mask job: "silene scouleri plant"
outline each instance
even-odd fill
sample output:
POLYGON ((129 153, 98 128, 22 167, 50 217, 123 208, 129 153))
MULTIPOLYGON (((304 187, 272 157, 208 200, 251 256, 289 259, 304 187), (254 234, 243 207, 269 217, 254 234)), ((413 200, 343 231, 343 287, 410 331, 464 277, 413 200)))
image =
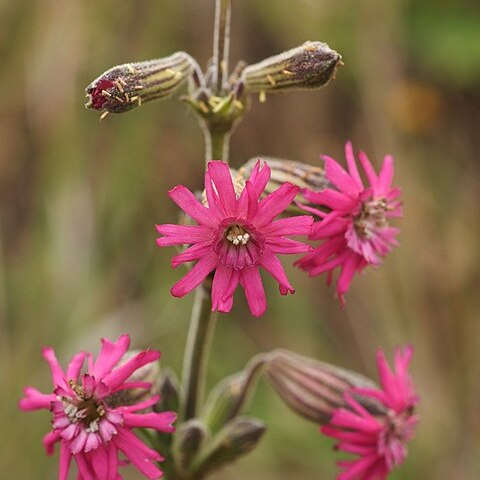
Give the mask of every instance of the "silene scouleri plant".
POLYGON ((218 312, 225 314, 232 310, 234 293, 240 285, 253 316, 262 316, 268 304, 260 273, 263 269, 278 283, 280 295, 295 293, 279 258, 297 254, 295 264, 311 276, 326 274, 329 285, 336 276, 336 293, 342 307, 354 275, 370 265, 377 266, 397 243, 398 228, 389 222, 403 215, 399 189, 393 186, 393 158, 387 155, 378 170, 362 151, 356 155, 350 141, 345 146, 345 163, 324 155, 322 167, 271 158, 254 159, 235 170, 229 164, 229 139, 245 114, 253 93, 263 102, 268 94, 298 90, 315 90, 330 83, 342 63, 340 55, 323 42, 312 41, 249 66, 242 62, 230 73, 228 60, 231 0, 216 0, 213 57, 204 73, 190 55, 182 51, 163 58, 120 65, 107 70, 87 87, 88 107, 101 112, 101 118, 129 111, 150 101, 170 96, 186 83, 189 92, 180 98, 194 110, 205 136, 205 184, 202 192, 193 192, 183 185, 174 187, 168 194, 182 212, 180 224, 157 224, 157 246, 181 248, 171 261, 172 267, 188 266, 170 291, 174 297, 183 297, 194 290, 195 300, 186 344, 181 384, 171 372, 158 368, 158 350, 129 351, 130 337, 126 334, 113 341, 102 339, 98 356, 85 352, 75 354, 65 370, 60 365, 52 348, 44 347, 43 356, 51 370, 53 387, 46 394, 27 386, 18 407, 25 411, 49 409, 53 418, 43 442, 48 455, 59 449, 59 480, 66 480, 75 469, 78 480, 119 480, 125 466, 134 466, 141 478, 183 480, 198 480, 254 449, 267 429, 261 421, 243 413, 260 375, 264 376, 288 407, 301 416, 319 425, 322 434, 337 440, 336 449, 347 454, 339 463, 338 480, 383 480, 404 461, 418 421, 415 410, 418 400, 408 369, 414 352, 411 346, 396 349, 391 368, 381 349, 377 351, 378 384, 358 373, 280 349, 257 355, 239 372, 219 382, 204 401, 204 387, 209 348, 218 312))

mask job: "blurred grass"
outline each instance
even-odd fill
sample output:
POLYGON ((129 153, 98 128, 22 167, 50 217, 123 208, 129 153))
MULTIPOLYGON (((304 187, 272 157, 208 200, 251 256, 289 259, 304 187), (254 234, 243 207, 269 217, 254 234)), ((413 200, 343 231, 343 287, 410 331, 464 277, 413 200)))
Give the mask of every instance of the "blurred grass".
MULTIPOLYGON (((477 289, 480 281, 480 177, 478 124, 480 107, 479 6, 475 1, 323 1, 247 0, 233 3, 232 58, 254 62, 309 39, 325 41, 344 55, 345 64, 334 83, 321 92, 269 97, 265 106, 253 100, 251 110, 232 140, 232 163, 237 166, 253 156, 263 154, 316 163, 320 152, 343 158, 343 142, 349 138, 378 162, 386 151, 395 154, 398 185, 403 187, 405 208, 400 247, 378 271, 368 271, 354 282, 346 310, 341 312, 323 278, 311 280, 290 268, 297 294, 282 299, 268 279, 269 311, 260 319, 252 319, 240 294, 231 317, 221 317, 212 355, 210 384, 241 368, 254 353, 281 346, 374 375, 374 351, 379 345, 391 351, 394 345, 410 341, 416 348, 413 370, 422 400, 422 422, 406 463, 392 479, 433 478, 437 480, 477 478, 480 467, 480 301, 477 289)), ((44 457, 40 441, 49 424, 48 414, 20 414, 15 407, 24 385, 49 386, 48 370, 40 358, 41 345, 52 344, 64 362, 76 349, 97 349, 99 336, 131 331, 135 345, 161 348, 164 362, 179 371, 192 298, 176 300, 167 291, 180 272, 170 272, 168 249, 155 249, 154 223, 174 221, 176 212, 165 192, 178 183, 200 188, 203 165, 202 136, 190 111, 172 99, 98 122, 98 115, 83 109, 83 88, 102 71, 114 64, 166 55, 176 50, 187 50, 204 65, 210 56, 213 2, 137 0, 133 2, 63 2, 59 0, 4 1, 0 3, 0 332, 1 432, 0 472, 13 480, 54 478, 57 461, 44 457)), ((266 385, 261 385, 250 412, 269 423, 269 432, 258 450, 216 478, 287 479, 333 478, 335 455, 315 427, 291 415, 266 385)))

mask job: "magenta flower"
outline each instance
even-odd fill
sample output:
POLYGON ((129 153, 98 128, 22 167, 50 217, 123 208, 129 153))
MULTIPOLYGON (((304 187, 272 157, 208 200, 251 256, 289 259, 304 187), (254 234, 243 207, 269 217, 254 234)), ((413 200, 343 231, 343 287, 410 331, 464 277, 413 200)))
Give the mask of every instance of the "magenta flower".
POLYGON ((49 409, 53 414, 53 430, 44 437, 43 442, 48 456, 53 453, 55 443, 60 442, 59 480, 67 480, 72 457, 76 461, 78 472, 77 480, 119 480, 118 466, 127 463, 119 458, 119 451, 148 479, 161 478, 162 472, 155 463, 163 460, 159 453, 151 449, 132 432, 133 428, 149 428, 162 432, 174 432, 172 424, 176 417, 174 412, 153 413, 137 413, 154 405, 159 399, 158 395, 132 405, 119 405, 114 394, 131 389, 151 389, 152 383, 128 380, 132 374, 142 367, 159 359, 160 351, 143 351, 118 365, 130 345, 129 335, 122 335, 115 343, 103 338, 101 350, 95 363, 91 354, 81 352, 74 356, 69 364, 66 373, 60 366, 52 348, 43 348, 43 356, 50 366, 54 388, 53 393, 43 394, 31 386, 24 389, 25 396, 19 401, 19 409, 26 411, 49 409), (87 373, 80 374, 87 357, 87 373))
POLYGON ((337 463, 343 471, 337 476, 337 480, 384 480, 393 469, 403 463, 407 455, 407 442, 413 438, 415 427, 418 422, 418 416, 414 414, 414 407, 418 402, 418 398, 414 391, 408 369, 413 353, 413 348, 409 346, 402 350, 396 349, 394 361, 395 371, 391 370, 381 350, 377 353, 377 367, 382 389, 353 389, 343 395, 349 408, 339 408, 335 410, 329 425, 321 427, 322 433, 339 441, 336 448, 357 456, 355 460, 345 460, 337 463), (384 415, 370 414, 351 394, 359 395, 376 400, 384 409, 384 415))
POLYGON ((307 200, 322 207, 322 211, 308 206, 304 209, 319 216, 321 220, 313 225, 310 238, 321 241, 320 245, 296 263, 312 277, 328 271, 327 284, 331 283, 333 270, 339 267, 341 271, 335 287, 342 306, 345 302, 344 295, 348 290, 354 274, 370 264, 376 266, 382 262, 382 258, 398 243, 396 239, 399 229, 388 225, 389 218, 402 216, 401 203, 396 200, 401 190, 391 187, 393 176, 393 159, 390 155, 385 157, 380 173, 377 175, 365 153, 360 152, 358 156, 369 183, 369 187, 365 187, 358 171, 351 143, 347 142, 345 149, 348 173, 332 158, 325 155, 325 172, 328 179, 335 189, 330 188, 317 192, 306 189, 302 192, 307 200))
POLYGON ((198 225, 157 225, 157 231, 164 236, 157 239, 158 246, 190 245, 188 249, 171 259, 174 268, 183 263, 196 261, 195 266, 170 290, 173 296, 182 297, 201 284, 210 272, 215 271, 212 288, 212 309, 229 313, 233 304, 233 295, 239 283, 244 289, 251 313, 258 317, 266 311, 266 299, 259 268, 262 267, 279 282, 280 294, 295 293, 276 254, 304 253, 310 250, 309 246, 286 237, 292 235, 308 235, 314 218, 305 215, 274 220, 293 200, 299 191, 299 187, 286 183, 264 198, 260 199, 270 177, 270 168, 265 164, 262 169, 258 161, 240 195, 236 195, 228 164, 220 161, 210 161, 204 178, 208 206, 203 206, 185 186, 177 186, 168 193, 176 204, 198 223, 198 225))

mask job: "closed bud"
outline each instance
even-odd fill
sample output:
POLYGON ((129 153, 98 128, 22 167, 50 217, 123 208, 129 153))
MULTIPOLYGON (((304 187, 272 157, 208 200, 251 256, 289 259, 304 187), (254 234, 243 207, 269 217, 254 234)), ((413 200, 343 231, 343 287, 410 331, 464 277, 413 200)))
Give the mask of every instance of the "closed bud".
POLYGON ((246 368, 242 371, 225 379, 215 386, 211 392, 207 400, 203 417, 207 426, 212 433, 216 433, 229 421, 241 413, 242 410, 246 405, 256 385, 256 381, 264 362, 263 356, 258 356, 252 360, 246 368))
POLYGON ((177 466, 182 471, 187 471, 189 468, 193 459, 202 445, 207 435, 206 429, 203 423, 196 419, 191 419, 180 426, 175 434, 173 450, 177 466))
POLYGON ((335 76, 337 67, 341 62, 341 55, 331 49, 326 43, 309 41, 300 46, 268 58, 258 63, 246 67, 242 72, 241 79, 247 91, 252 92, 269 93, 295 90, 316 89, 329 83, 335 76))
MULTIPOLYGON (((262 162, 266 162, 271 170, 271 177, 265 189, 266 194, 270 193, 280 187, 283 183, 288 182, 302 188, 307 188, 314 191, 320 191, 328 187, 329 183, 323 168, 296 161, 269 157, 261 157, 262 162)), ((311 206, 300 193, 295 200, 296 203, 291 203, 284 212, 288 215, 294 215, 305 214, 305 211, 298 207, 297 203, 311 206)), ((239 169, 239 176, 245 179, 250 176, 251 171, 259 159, 256 157, 251 159, 239 169)))
MULTIPOLYGON (((301 416, 318 424, 327 424, 330 420, 334 410, 341 407, 348 407, 344 399, 344 392, 349 391, 353 388, 377 388, 374 382, 359 374, 283 350, 271 352, 266 369, 268 378, 283 401, 294 411, 301 416)), ((370 398, 353 394, 357 401, 372 413, 378 414, 384 411, 382 405, 370 398)))
POLYGON ((224 465, 232 462, 254 449, 267 429, 262 422, 254 418, 242 416, 235 418, 224 427, 212 440, 210 444, 205 447, 194 467, 194 474, 195 478, 201 478, 207 473, 215 470, 224 465))
POLYGON ((159 412, 168 411, 178 411, 180 402, 180 386, 176 375, 171 370, 167 369, 162 371, 156 386, 156 391, 160 396, 159 402, 154 406, 154 410, 159 412))
POLYGON ((146 102, 168 96, 178 89, 193 72, 195 67, 195 62, 186 52, 176 52, 170 56, 158 59, 143 62, 129 63, 113 67, 105 72, 90 84, 86 89, 88 100, 86 107, 105 112, 114 113, 122 113, 132 109, 146 102))

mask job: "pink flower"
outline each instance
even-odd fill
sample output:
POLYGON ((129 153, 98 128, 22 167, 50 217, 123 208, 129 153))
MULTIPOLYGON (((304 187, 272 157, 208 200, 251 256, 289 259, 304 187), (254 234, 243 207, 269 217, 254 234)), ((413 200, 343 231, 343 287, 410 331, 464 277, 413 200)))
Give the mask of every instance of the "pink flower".
POLYGON ((233 304, 233 295, 239 283, 244 289, 250 310, 254 316, 261 316, 266 310, 266 299, 259 268, 262 267, 279 282, 280 294, 295 293, 276 254, 303 253, 310 250, 309 246, 286 237, 292 235, 308 235, 314 218, 305 215, 274 220, 293 200, 299 191, 299 187, 286 183, 264 198, 259 200, 270 178, 270 168, 265 164, 262 169, 258 161, 240 195, 236 195, 228 164, 220 161, 210 161, 204 178, 208 206, 203 206, 185 186, 177 186, 168 193, 173 201, 192 218, 196 221, 198 225, 157 225, 157 231, 164 236, 157 239, 158 246, 167 246, 189 244, 189 248, 172 259, 173 268, 187 262, 196 261, 195 266, 170 290, 173 296, 182 297, 201 284, 211 271, 215 271, 212 288, 212 309, 229 313, 233 304))
POLYGON ((308 206, 304 209, 319 216, 321 220, 313 225, 310 238, 321 241, 320 245, 296 263, 312 277, 328 271, 327 284, 331 283, 333 270, 339 267, 341 271, 336 286, 337 294, 343 306, 345 302, 344 295, 348 290, 354 274, 370 264, 376 266, 382 262, 382 258, 398 243, 396 239, 399 229, 388 225, 389 218, 402 216, 401 203, 396 200, 400 193, 399 189, 391 187, 393 176, 393 159, 390 155, 385 157, 380 173, 377 175, 365 153, 360 152, 358 156, 370 186, 365 187, 358 171, 351 143, 347 142, 345 149, 348 168, 348 173, 332 157, 324 156, 326 176, 335 189, 330 188, 317 192, 306 189, 303 194, 307 200, 322 207, 322 211, 308 206))
POLYGON ((133 433, 132 428, 149 428, 162 432, 174 432, 172 424, 176 417, 174 412, 153 413, 137 413, 154 405, 159 399, 158 395, 132 405, 118 405, 114 394, 130 389, 151 389, 152 383, 128 380, 132 374, 142 367, 159 359, 160 351, 142 351, 119 365, 130 344, 129 335, 122 335, 115 343, 103 338, 101 350, 95 363, 91 354, 81 352, 74 356, 65 372, 60 366, 52 348, 43 348, 43 356, 50 366, 54 388, 53 393, 43 394, 31 386, 24 389, 25 396, 19 401, 19 409, 26 411, 49 409, 53 414, 53 430, 44 437, 43 442, 48 456, 53 453, 55 443, 60 442, 59 480, 67 480, 72 457, 76 461, 78 472, 77 480, 117 480, 122 478, 118 472, 118 467, 126 462, 118 458, 120 452, 148 479, 161 478, 162 472, 155 463, 163 460, 159 453, 151 449, 133 433), (87 357, 87 373, 80 374, 87 357))
POLYGON ((359 456, 353 460, 346 460, 338 462, 343 471, 338 475, 337 480, 384 480, 393 469, 403 463, 407 455, 407 442, 413 438, 418 416, 414 414, 414 408, 418 401, 407 369, 413 354, 413 348, 408 346, 402 350, 397 349, 395 353, 395 372, 391 370, 381 350, 377 354, 377 366, 382 389, 353 389, 343 395, 349 408, 339 408, 335 410, 329 425, 321 427, 322 433, 340 441, 335 448, 359 456), (385 410, 383 415, 372 415, 351 394, 358 395, 373 399, 385 410))

